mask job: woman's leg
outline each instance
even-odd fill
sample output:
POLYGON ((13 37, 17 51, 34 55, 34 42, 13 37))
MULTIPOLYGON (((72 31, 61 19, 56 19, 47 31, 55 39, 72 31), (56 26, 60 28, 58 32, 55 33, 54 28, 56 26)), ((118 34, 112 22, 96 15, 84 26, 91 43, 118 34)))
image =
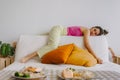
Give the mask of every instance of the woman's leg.
POLYGON ((53 26, 53 27, 49 33, 48 42, 48 44, 40 48, 37 52, 40 58, 45 54, 48 52, 57 48, 59 44, 61 35, 62 35, 64 29, 63 28, 65 27, 59 26, 53 26))
POLYGON ((58 47, 58 45, 60 41, 60 40, 63 30, 64 27, 60 26, 53 26, 53 27, 49 33, 48 44, 49 45, 53 45, 57 47, 58 47))
POLYGON ((58 47, 61 35, 64 34, 64 29, 63 28, 65 27, 59 26, 54 26, 51 30, 49 34, 48 40, 48 44, 42 47, 38 50, 37 51, 30 54, 21 59, 21 62, 25 62, 38 55, 40 58, 45 54, 50 51, 58 47))
POLYGON ((20 62, 24 63, 31 59, 32 58, 38 55, 37 52, 34 52, 22 58, 20 62))

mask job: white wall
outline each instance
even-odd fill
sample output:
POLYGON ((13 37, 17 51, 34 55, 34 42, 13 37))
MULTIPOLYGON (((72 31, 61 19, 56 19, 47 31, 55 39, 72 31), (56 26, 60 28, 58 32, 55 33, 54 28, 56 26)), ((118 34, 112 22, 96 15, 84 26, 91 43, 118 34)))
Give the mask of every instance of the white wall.
POLYGON ((110 32, 108 36, 107 34, 108 41, 113 48, 116 53, 119 54, 120 50, 119 48, 120 42, 119 44, 120 38, 120 37, 118 37, 120 33, 119 29, 120 23, 120 0, 0 0, 0 40, 5 41, 12 41, 17 40, 20 35, 23 34, 41 34, 46 32, 50 30, 50 28, 54 25, 58 25, 58 24, 66 26, 75 25, 88 26, 88 27, 92 26, 99 25, 106 29, 110 32))

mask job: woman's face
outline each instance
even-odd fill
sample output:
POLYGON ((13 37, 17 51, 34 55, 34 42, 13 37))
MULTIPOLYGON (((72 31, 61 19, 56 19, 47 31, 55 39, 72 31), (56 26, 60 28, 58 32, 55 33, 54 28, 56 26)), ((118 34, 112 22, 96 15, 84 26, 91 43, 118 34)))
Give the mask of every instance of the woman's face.
POLYGON ((90 29, 90 36, 98 36, 100 32, 100 29, 93 27, 90 29))

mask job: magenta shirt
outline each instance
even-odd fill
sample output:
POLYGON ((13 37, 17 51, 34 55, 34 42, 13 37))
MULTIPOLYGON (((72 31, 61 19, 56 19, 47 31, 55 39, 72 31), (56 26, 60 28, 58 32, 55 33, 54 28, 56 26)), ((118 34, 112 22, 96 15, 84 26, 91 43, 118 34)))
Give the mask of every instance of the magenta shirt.
POLYGON ((82 32, 80 28, 80 26, 71 26, 67 27, 67 35, 70 36, 83 36, 82 32))

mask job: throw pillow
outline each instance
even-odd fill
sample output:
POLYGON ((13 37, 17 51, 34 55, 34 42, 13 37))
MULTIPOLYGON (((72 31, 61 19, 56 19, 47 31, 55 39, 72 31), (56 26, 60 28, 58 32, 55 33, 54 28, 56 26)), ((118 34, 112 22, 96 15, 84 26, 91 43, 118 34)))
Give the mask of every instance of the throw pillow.
POLYGON ((91 54, 86 50, 80 48, 75 45, 73 50, 66 63, 67 64, 71 64, 75 65, 84 66, 88 67, 93 66, 96 64, 97 64, 97 60, 91 55, 93 54, 91 54))
POLYGON ((67 60, 67 59, 71 53, 73 49, 74 45, 75 44, 68 44, 60 46, 58 48, 49 52, 44 55, 43 56, 41 59, 42 64, 43 63, 50 64, 61 64, 66 62, 67 60))

